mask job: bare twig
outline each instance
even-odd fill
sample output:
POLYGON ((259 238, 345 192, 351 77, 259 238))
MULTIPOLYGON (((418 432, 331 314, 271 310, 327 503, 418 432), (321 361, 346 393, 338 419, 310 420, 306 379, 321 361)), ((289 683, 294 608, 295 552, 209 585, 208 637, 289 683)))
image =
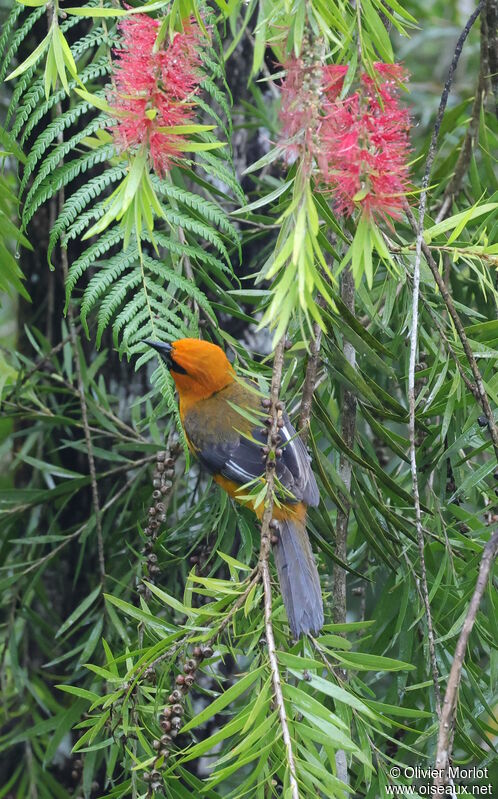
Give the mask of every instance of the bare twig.
MULTIPOLYGON (((341 437, 351 451, 354 447, 357 405, 356 396, 349 389, 342 389, 341 437)), ((347 607, 346 594, 346 571, 338 563, 334 562, 333 567, 333 623, 342 624, 346 622, 347 607)), ((335 549, 336 554, 342 562, 347 562, 347 536, 351 507, 347 495, 342 495, 343 507, 338 507, 337 511, 335 549)), ((355 306, 355 286, 352 272, 349 266, 341 275, 341 296, 349 311, 354 314, 355 306)), ((349 494, 352 480, 352 465, 350 459, 341 451, 339 463, 339 475, 349 494)), ((348 784, 348 772, 346 752, 341 749, 336 752, 336 760, 337 778, 348 784)), ((356 363, 356 353, 352 344, 344 338, 343 347, 343 353, 347 362, 354 368, 356 363)), ((347 681, 347 672, 342 670, 342 678, 347 681)))
MULTIPOLYGON (((341 435, 349 449, 353 449, 354 445, 356 418, 356 396, 346 388, 342 393, 343 404, 341 419, 341 435)), ((344 623, 346 619, 346 571, 334 562, 333 573, 333 618, 335 623, 344 623)), ((344 508, 338 508, 337 515, 335 551, 337 555, 344 563, 347 559, 347 533, 350 511, 350 505, 347 498, 343 496, 344 508)), ((344 302, 350 311, 354 314, 355 302, 355 292, 354 279, 350 268, 344 270, 341 277, 341 295, 344 302)), ((339 475, 349 493, 351 487, 352 467, 350 460, 341 451, 339 466, 339 475)), ((350 342, 344 339, 343 348, 344 357, 354 369, 356 362, 356 351, 350 342)))
POLYGON ((272 592, 269 566, 270 548, 270 528, 273 512, 273 496, 275 481, 274 457, 278 415, 277 405, 283 368, 285 345, 285 336, 281 337, 275 351, 270 396, 270 403, 269 414, 273 420, 269 427, 267 444, 270 455, 267 459, 266 472, 267 495, 261 525, 261 542, 259 568, 262 580, 264 593, 264 611, 265 629, 275 702, 277 706, 284 745, 286 750, 289 773, 290 790, 292 799, 299 799, 299 793, 294 756, 283 695, 272 622, 272 592))
POLYGON ((436 222, 443 220, 450 209, 453 199, 458 193, 469 166, 479 130, 480 117, 482 104, 486 88, 486 74, 488 58, 487 47, 487 38, 484 34, 485 26, 485 17, 483 13, 481 21, 481 47, 479 75, 470 119, 452 177, 445 189, 440 210, 436 217, 436 222))
POLYGON ((475 589, 470 603, 456 647, 445 694, 439 726, 436 760, 437 774, 434 781, 435 786, 448 783, 448 768, 451 756, 451 739, 455 721, 458 692, 466 650, 470 634, 473 628, 479 607, 488 579, 492 565, 498 553, 498 530, 488 542, 484 548, 475 589))
POLYGON ((488 54, 488 64, 492 87, 495 98, 495 113, 498 119, 498 37, 497 33, 498 29, 498 4, 497 0, 486 0, 485 17, 485 37, 487 42, 488 54))
POLYGON ((420 267, 423 238, 424 222, 427 200, 427 193, 432 165, 436 154, 437 141, 455 72, 465 41, 482 8, 481 1, 467 22, 457 42, 440 102, 426 161, 418 209, 419 219, 416 228, 416 249, 413 279, 412 322, 410 337, 410 351, 408 380, 410 459, 418 544, 420 561, 421 585, 426 614, 429 649, 434 687, 435 703, 438 716, 441 712, 441 705, 439 685, 439 674, 437 665, 434 636, 428 589, 424 550, 425 541, 421 518, 421 509, 416 456, 415 387, 415 372, 418 343, 418 327, 420 280, 420 267))
MULTIPOLYGON (((451 296, 439 272, 438 266, 425 242, 421 240, 421 249, 429 267, 453 322, 472 372, 475 382, 475 389, 474 394, 480 403, 486 417, 496 456, 498 461, 498 431, 490 404, 476 360, 471 348, 462 322, 456 310, 451 296)), ((416 220, 408 205, 405 209, 409 221, 414 231, 418 230, 416 220)))
POLYGON ((304 443, 307 444, 309 433, 309 428, 312 404, 316 381, 317 374, 322 333, 321 327, 315 322, 313 326, 313 337, 310 343, 310 351, 307 363, 304 385, 303 386, 298 425, 299 434, 304 443))
MULTIPOLYGON (((69 332, 75 365, 77 388, 79 398, 91 484, 92 504, 97 535, 97 544, 100 580, 103 589, 105 578, 105 566, 100 504, 93 447, 88 418, 88 412, 83 381, 77 330, 71 303, 68 308, 68 320, 69 332)), ((67 250, 63 245, 60 248, 64 285, 67 280, 69 268, 67 250)), ((65 201, 64 187, 62 186, 58 192, 59 213, 62 212, 65 201)), ((54 106, 59 119, 62 115, 62 107, 60 101, 54 106)), ((63 144, 63 135, 62 130, 58 136, 59 143, 63 144)))
MULTIPOLYGON (((105 578, 105 565, 101 514, 95 462, 91 434, 89 427, 88 412, 83 381, 78 340, 72 308, 69 304, 68 313, 68 325, 75 362, 76 377, 87 455, 91 484, 92 504, 97 535, 97 542, 99 569, 101 585, 104 586, 105 578)), ((68 273, 68 265, 67 250, 61 247, 61 258, 63 269, 64 281, 66 281, 68 273)))

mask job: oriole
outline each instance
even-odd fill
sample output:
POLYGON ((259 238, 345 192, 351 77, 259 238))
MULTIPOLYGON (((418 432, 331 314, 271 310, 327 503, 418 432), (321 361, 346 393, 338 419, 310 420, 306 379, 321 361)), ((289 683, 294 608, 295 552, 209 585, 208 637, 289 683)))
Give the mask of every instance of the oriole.
MULTIPOLYGON (((209 342, 196 339, 182 339, 172 343, 148 342, 161 356, 170 370, 178 392, 180 415, 190 449, 213 475, 216 482, 236 500, 240 486, 263 475, 264 467, 261 448, 266 444, 267 433, 247 418, 250 414, 242 415, 236 408, 246 409, 253 414, 261 409, 258 395, 236 376, 234 370, 221 348, 209 342)), ((280 453, 276 465, 276 476, 287 492, 272 514, 279 524, 279 535, 273 548, 283 599, 292 633, 296 638, 302 633, 316 632, 323 626, 323 607, 319 577, 306 529, 307 506, 316 506, 319 501, 319 493, 306 448, 284 412, 282 418, 280 453)), ((254 511, 260 519, 263 512, 262 502, 254 511)))

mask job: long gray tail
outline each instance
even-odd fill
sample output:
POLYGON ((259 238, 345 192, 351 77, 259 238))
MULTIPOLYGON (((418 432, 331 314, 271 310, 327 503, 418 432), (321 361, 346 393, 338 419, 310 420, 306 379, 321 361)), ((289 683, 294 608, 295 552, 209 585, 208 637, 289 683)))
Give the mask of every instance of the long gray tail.
POLYGON ((324 624, 322 595, 319 577, 306 528, 300 521, 279 521, 280 532, 278 543, 274 544, 273 551, 283 598, 291 630, 294 637, 312 632, 317 633, 324 624))

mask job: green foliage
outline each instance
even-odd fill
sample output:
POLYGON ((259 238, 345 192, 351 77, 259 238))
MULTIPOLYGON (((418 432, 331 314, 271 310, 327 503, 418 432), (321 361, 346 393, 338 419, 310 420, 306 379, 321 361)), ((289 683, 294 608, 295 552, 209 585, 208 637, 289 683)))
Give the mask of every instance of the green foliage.
MULTIPOLYGON (((195 0, 160 0, 145 9, 161 20, 160 36, 171 36, 190 14, 210 29, 213 44, 202 53, 205 76, 182 162, 161 179, 134 155, 115 150, 106 95, 119 17, 144 10, 99 2, 68 9, 32 0, 9 11, 0 36, 0 68, 6 100, 0 135, 0 262, 0 401, 0 582, 5 610, 0 631, 0 795, 52 797, 255 797, 292 796, 290 764, 277 705, 264 623, 262 587, 256 576, 260 532, 249 509, 235 506, 183 451, 172 377, 143 340, 206 336, 235 355, 238 372, 265 387, 271 376, 271 337, 289 336, 280 395, 297 425, 312 331, 321 330, 321 349, 308 440, 322 501, 309 512, 308 527, 322 582, 327 624, 317 637, 291 642, 282 598, 275 587, 270 615, 300 797, 387 797, 391 766, 433 766, 438 726, 430 661, 410 469, 407 390, 415 237, 407 220, 376 227, 338 218, 330 201, 299 163, 288 167, 278 145, 278 80, 267 82, 291 52, 299 57, 317 37, 328 61, 348 65, 346 89, 378 59, 403 61, 414 76, 409 101, 414 119, 413 206, 447 65, 444 55, 462 22, 447 4, 279 0, 216 0, 209 10, 195 0), (336 620, 338 567, 347 570, 347 618, 336 620), (353 443, 347 439, 345 391, 357 401, 353 443), (347 271, 357 278, 353 313, 340 292, 347 271), (338 518, 349 510, 346 554, 339 547, 338 518), (178 736, 160 743, 172 715, 180 719, 178 736), (171 691, 192 682, 177 702, 170 702, 171 691)), ((432 274, 422 259, 416 397, 416 454, 425 542, 424 553, 440 681, 443 692, 487 541, 496 519, 496 467, 489 431, 472 389, 475 376, 432 274)), ((476 146, 443 221, 436 217, 466 140, 478 71, 476 26, 439 136, 423 238, 444 276, 494 409, 498 399, 496 297, 498 187, 492 161, 498 127, 488 100, 475 118, 476 146)), ((492 767, 496 757, 496 595, 490 580, 467 650, 457 712, 453 751, 455 763, 492 767)))

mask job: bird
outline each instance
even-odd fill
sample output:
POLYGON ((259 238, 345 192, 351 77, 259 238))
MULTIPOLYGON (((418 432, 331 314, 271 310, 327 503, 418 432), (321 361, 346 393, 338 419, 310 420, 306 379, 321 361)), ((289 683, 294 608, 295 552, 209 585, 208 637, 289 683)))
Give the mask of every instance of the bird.
MULTIPOLYGON (((258 479, 264 480, 262 449, 267 442, 267 434, 257 418, 261 413, 261 397, 251 384, 238 376, 222 348, 206 340, 184 338, 173 342, 145 341, 158 353, 169 369, 178 392, 180 417, 190 450, 213 476, 215 481, 235 500, 241 502, 241 486, 258 479)), ((307 448, 294 429, 287 414, 283 412, 276 469, 277 485, 286 490, 273 509, 273 518, 278 525, 278 535, 272 537, 274 557, 284 604, 293 638, 319 632, 324 623, 322 595, 319 576, 306 528, 307 507, 318 505, 320 497, 307 448)), ((251 507, 260 520, 264 510, 264 503, 251 507)))

